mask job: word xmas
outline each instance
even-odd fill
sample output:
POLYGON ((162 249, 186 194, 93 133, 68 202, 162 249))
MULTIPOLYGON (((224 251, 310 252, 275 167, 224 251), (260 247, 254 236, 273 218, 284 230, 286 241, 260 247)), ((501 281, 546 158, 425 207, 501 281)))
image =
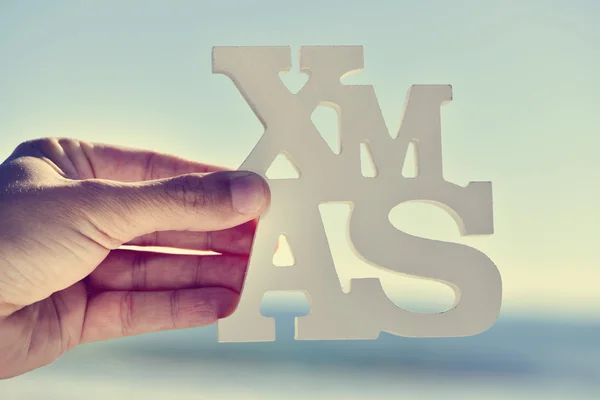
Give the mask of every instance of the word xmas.
POLYGON ((214 47, 213 52, 213 73, 224 74, 231 79, 265 127, 265 133, 239 169, 254 171, 264 177, 273 160, 282 152, 292 158, 301 172, 300 179, 270 180, 272 199, 270 207, 259 221, 246 278, 238 308, 231 316, 218 322, 218 341, 223 342, 275 341, 275 320, 261 315, 260 304, 266 291, 304 291, 310 300, 311 313, 296 319, 296 340, 376 339, 382 331, 406 337, 442 337, 474 335, 485 331, 495 323, 501 307, 502 283, 498 269, 486 255, 471 247, 412 236, 394 228, 387 217, 391 209, 401 203, 411 201, 426 201, 443 207, 452 215, 464 235, 493 233, 491 182, 472 182, 465 188, 444 180, 442 170, 440 106, 453 98, 450 85, 414 85, 409 92, 403 119, 397 138, 392 138, 386 127, 373 87, 369 85, 343 85, 340 78, 363 69, 363 50, 361 46, 317 46, 301 48, 300 70, 309 74, 310 79, 297 94, 292 94, 280 80, 279 73, 291 69, 290 47, 214 47), (344 293, 336 273, 318 206, 327 202, 346 202, 354 205, 348 229, 352 248, 361 259, 392 272, 439 281, 453 287, 457 299, 452 309, 442 313, 427 314, 410 312, 397 306, 386 297, 378 278, 353 279, 349 293, 344 293), (322 104, 338 111, 342 151, 337 155, 330 149, 312 122, 311 113, 322 104), (290 267, 273 266, 274 249, 280 234, 285 234, 295 254, 295 265, 290 267), (418 174, 413 178, 402 177, 402 167, 410 142, 417 146, 418 174), (375 178, 361 175, 360 143, 367 144, 377 169, 375 178))

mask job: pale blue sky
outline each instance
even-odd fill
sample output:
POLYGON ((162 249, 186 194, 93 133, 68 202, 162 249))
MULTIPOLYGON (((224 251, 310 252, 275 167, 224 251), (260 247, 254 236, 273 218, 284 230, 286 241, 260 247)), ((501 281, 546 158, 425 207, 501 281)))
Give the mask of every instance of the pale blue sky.
POLYGON ((417 234, 467 243, 485 251, 496 263, 504 278, 506 309, 554 312, 600 311, 600 257, 597 249, 599 237, 600 164, 597 154, 600 143, 600 74, 600 3, 594 0, 528 1, 314 1, 292 2, 270 1, 225 2, 215 1, 30 1, 0 0, 0 155, 4 158, 22 140, 45 136, 65 136, 159 150, 202 161, 238 166, 259 138, 263 128, 227 77, 211 74, 211 48, 216 45, 291 45, 296 56, 300 45, 323 44, 364 45, 366 70, 350 82, 374 84, 388 127, 397 129, 406 92, 411 84, 453 84, 454 101, 442 110, 443 147, 446 178, 459 184, 478 180, 493 181, 496 235, 484 238, 458 238, 452 220, 440 210, 412 205, 398 211, 397 225, 417 234))

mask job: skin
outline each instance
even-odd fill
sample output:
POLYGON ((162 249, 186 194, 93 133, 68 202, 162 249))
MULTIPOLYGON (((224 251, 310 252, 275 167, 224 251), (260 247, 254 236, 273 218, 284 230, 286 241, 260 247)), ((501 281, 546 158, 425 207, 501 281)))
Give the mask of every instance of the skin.
POLYGON ((257 219, 267 208, 270 200, 268 185, 257 175, 189 161, 165 154, 67 139, 48 138, 22 143, 0 167, 0 339, 0 378, 10 378, 52 363, 67 351, 80 344, 164 330, 197 327, 213 323, 231 314, 238 304, 257 219), (211 251, 218 255, 178 255, 123 249, 121 245, 152 246, 211 251))

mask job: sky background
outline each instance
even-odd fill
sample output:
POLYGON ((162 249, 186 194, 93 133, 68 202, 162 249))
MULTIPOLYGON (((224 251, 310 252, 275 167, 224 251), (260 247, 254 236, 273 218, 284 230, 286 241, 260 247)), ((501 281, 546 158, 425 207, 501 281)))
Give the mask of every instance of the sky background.
MULTIPOLYGON (((598 253, 600 218, 600 162, 597 154, 600 144, 600 51, 600 3, 594 0, 526 1, 313 1, 293 2, 271 1, 234 2, 226 1, 31 1, 0 0, 0 155, 3 159, 23 140, 47 136, 62 136, 157 150, 200 161, 237 167, 260 138, 263 128, 228 77, 211 73, 211 49, 218 45, 291 45, 295 68, 301 45, 364 45, 365 70, 345 83, 373 84, 390 131, 397 131, 407 90, 414 84, 452 84, 454 101, 441 109, 445 179, 462 185, 474 180, 493 182, 495 235, 461 239, 451 217, 440 209, 421 204, 401 205, 391 213, 394 225, 410 233, 431 238, 464 243, 482 250, 496 263, 504 279, 504 313, 548 314, 563 317, 600 315, 600 257, 598 253)), ((355 276, 381 276, 385 290, 400 304, 416 300, 452 304, 451 291, 443 285, 376 272, 355 260, 343 242, 346 213, 338 209, 326 218, 326 227, 334 234, 333 247, 342 283, 355 276)), ((294 70, 288 75, 290 86, 299 86, 303 77, 294 70)), ((332 127, 324 112, 318 123, 332 127)))

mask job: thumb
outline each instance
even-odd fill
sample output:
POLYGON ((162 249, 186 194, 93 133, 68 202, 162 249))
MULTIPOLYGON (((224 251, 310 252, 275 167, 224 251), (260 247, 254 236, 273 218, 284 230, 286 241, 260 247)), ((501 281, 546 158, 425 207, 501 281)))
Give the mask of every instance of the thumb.
POLYGON ((270 191, 267 183, 262 177, 254 173, 243 171, 220 171, 207 174, 191 174, 165 179, 132 183, 98 180, 82 181, 88 206, 86 218, 101 232, 124 243, 138 236, 159 231, 177 230, 212 231, 230 228, 256 218, 267 209, 270 201, 270 191))

